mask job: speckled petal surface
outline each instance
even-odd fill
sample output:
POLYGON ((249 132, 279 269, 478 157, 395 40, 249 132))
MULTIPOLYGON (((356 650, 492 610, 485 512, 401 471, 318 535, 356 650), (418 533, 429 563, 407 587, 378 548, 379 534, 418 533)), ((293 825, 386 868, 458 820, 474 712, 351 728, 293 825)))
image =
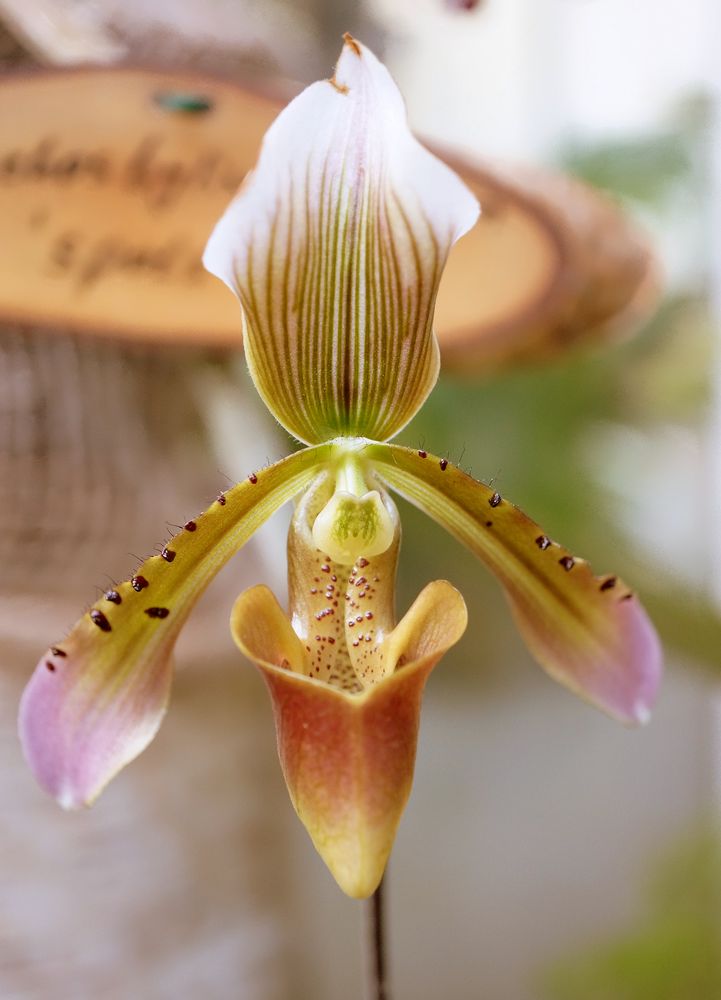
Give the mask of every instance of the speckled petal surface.
POLYGON ((441 458, 392 445, 369 444, 366 453, 388 484, 446 528, 489 567, 502 583, 517 623, 531 653, 552 677, 622 722, 631 724, 647 722, 657 694, 662 670, 661 648, 655 631, 636 595, 615 575, 595 576, 586 562, 546 536, 539 526, 494 490, 477 481, 441 458))
POLYGON ((323 447, 305 450, 255 474, 220 496, 206 512, 189 522, 161 551, 141 564, 133 578, 106 592, 80 619, 70 633, 42 656, 21 700, 18 730, 26 758, 40 785, 68 809, 91 803, 108 781, 147 746, 159 727, 169 697, 172 668, 172 650, 179 631, 200 594, 223 565, 282 503, 288 501, 311 480, 329 451, 323 447))

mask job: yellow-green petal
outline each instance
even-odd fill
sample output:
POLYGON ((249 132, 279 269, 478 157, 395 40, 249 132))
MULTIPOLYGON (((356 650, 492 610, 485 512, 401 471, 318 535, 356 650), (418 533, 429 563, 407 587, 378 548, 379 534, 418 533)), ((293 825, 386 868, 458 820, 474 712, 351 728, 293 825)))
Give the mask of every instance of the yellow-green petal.
POLYGON ((638 599, 620 579, 612 575, 594 576, 588 564, 548 537, 539 526, 498 493, 440 458, 392 445, 369 443, 364 453, 389 485, 441 524, 471 550, 496 574, 503 586, 521 632, 532 654, 553 678, 625 723, 642 723, 648 719, 658 688, 662 668, 660 647, 656 633, 638 599))
POLYGON ((18 725, 25 755, 40 785, 68 809, 92 802, 112 777, 144 749, 156 733, 168 701, 172 670, 172 653, 177 635, 200 594, 219 570, 277 508, 305 487, 329 456, 329 447, 304 450, 254 474, 220 496, 205 513, 190 521, 161 551, 141 564, 132 579, 107 591, 81 618, 65 638, 57 642, 41 658, 22 698, 18 725))
POLYGON ((205 266, 229 285, 241 300, 246 353, 250 371, 263 400, 282 425, 303 442, 315 443, 341 435, 357 435, 386 440, 398 432, 417 411, 436 382, 439 359, 431 324, 438 285, 450 246, 475 223, 478 203, 456 175, 415 140, 408 128, 403 100, 388 72, 370 51, 348 36, 333 79, 312 84, 283 111, 266 134, 259 161, 212 234, 204 255, 205 266))

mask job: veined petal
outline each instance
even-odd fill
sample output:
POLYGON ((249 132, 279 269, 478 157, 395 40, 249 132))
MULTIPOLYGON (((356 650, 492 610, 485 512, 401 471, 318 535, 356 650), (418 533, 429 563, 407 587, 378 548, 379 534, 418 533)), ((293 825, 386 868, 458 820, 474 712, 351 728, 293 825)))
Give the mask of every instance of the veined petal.
POLYGON ((329 455, 329 448, 322 447, 301 451, 257 473, 220 496, 205 513, 185 525, 160 553, 145 560, 131 580, 111 589, 85 613, 65 639, 52 647, 41 659, 22 697, 18 727, 26 758, 39 783, 68 809, 91 803, 108 781, 147 746, 158 729, 168 701, 172 669, 172 650, 179 631, 200 594, 224 564, 277 508, 306 486, 329 455))
POLYGON ((366 453, 384 479, 397 491, 437 521, 476 554, 494 572, 503 585, 520 630, 531 652, 553 678, 625 723, 645 723, 655 699, 661 673, 661 653, 658 638, 642 606, 621 580, 613 576, 595 577, 587 563, 548 538, 533 521, 491 489, 439 458, 391 445, 369 444, 366 453))
POLYGON ((338 435, 359 435, 384 440, 396 434, 418 410, 438 378, 438 348, 431 326, 438 283, 450 246, 477 221, 478 203, 456 175, 417 142, 409 131, 402 98, 386 69, 371 52, 348 36, 333 79, 312 84, 281 113, 266 135, 257 166, 217 226, 206 248, 204 264, 238 293, 243 309, 245 345, 249 368, 262 398, 283 426, 304 442, 319 442, 338 435))
POLYGON ((361 693, 350 693, 307 676, 310 668, 308 653, 269 589, 256 586, 239 597, 232 612, 231 627, 240 650, 259 667, 271 695, 275 717, 280 761, 293 805, 317 849, 344 893, 356 898, 370 897, 380 882, 412 784, 422 694, 428 675, 443 654, 461 637, 466 625, 466 609, 461 595, 445 580, 429 584, 393 632, 383 642, 396 671, 361 693))

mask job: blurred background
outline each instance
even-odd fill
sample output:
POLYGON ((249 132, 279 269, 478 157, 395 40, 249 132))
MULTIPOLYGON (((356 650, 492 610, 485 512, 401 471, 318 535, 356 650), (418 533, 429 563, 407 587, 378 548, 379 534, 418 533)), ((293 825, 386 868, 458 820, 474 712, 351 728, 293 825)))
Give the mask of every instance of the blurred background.
MULTIPOLYGON (((398 1000, 713 1000, 721 995, 721 864, 717 831, 721 801, 721 531, 721 401, 716 330, 721 299, 720 13, 716 0, 489 0, 475 4, 445 0, 174 0, 0 0, 0 65, 7 76, 43 67, 125 63, 214 73, 275 96, 331 72, 343 30, 352 31, 384 58, 406 97, 412 126, 431 141, 519 183, 518 165, 569 174, 603 191, 633 217, 658 254, 664 287, 654 312, 648 292, 633 336, 606 335, 583 310, 546 351, 525 345, 522 323, 513 327, 518 347, 486 357, 473 337, 446 350, 448 365, 429 403, 398 440, 447 455, 510 498, 600 572, 619 572, 638 591, 663 635, 668 669, 654 721, 641 731, 626 731, 550 683, 525 653, 497 587, 472 557, 405 505, 399 607, 403 611, 428 579, 448 577, 466 595, 471 621, 467 635, 433 674, 426 697, 415 782, 387 876, 393 996, 398 1000)), ((285 523, 278 515, 220 577, 183 639, 171 708, 155 744, 115 781, 90 813, 64 815, 40 793, 22 762, 15 734, 16 700, 38 656, 110 577, 124 578, 175 522, 205 507, 219 489, 288 450, 288 442, 256 400, 239 350, 199 338, 191 345, 81 332, 58 321, 0 325, 0 651, 0 796, 0 998, 60 1000, 205 997, 212 1000, 355 1000, 363 995, 362 913, 338 891, 291 811, 277 766, 271 716, 260 681, 233 649, 225 621, 237 591, 262 580, 282 594, 285 523)), ((581 208, 570 191, 546 188, 573 230, 581 208)), ((592 246, 606 231, 594 222, 583 237, 592 246)), ((472 294, 484 296, 481 269, 472 294)), ((126 306, 142 317, 142 298, 126 306)))

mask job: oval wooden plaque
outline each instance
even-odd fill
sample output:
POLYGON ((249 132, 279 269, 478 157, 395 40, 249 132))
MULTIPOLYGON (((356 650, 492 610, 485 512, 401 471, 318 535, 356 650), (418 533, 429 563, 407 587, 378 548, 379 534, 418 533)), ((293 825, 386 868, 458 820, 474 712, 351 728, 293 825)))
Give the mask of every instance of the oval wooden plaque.
MULTIPOLYGON (((239 346, 241 337, 238 305, 221 283, 204 272, 200 260, 207 236, 248 170, 254 165, 263 134, 283 104, 224 80, 121 66, 5 76, 0 82, 0 216, 4 224, 0 247, 0 321, 157 342, 239 346)), ((454 248, 439 294, 436 324, 446 358, 490 365, 511 357, 547 355, 588 330, 598 330, 642 298, 652 267, 649 252, 607 202, 577 185, 562 189, 549 183, 515 184, 488 169, 453 163, 480 198, 484 213, 477 227, 454 248), (610 232, 613 238, 597 239, 601 221, 610 232)))
POLYGON ((219 80, 122 68, 51 72, 5 78, 0 85, 0 212, 5 237, 0 242, 0 315, 4 320, 147 340, 239 345, 241 339, 238 303, 216 279, 205 273, 199 260, 211 229, 256 158, 261 138, 280 105, 219 80))

